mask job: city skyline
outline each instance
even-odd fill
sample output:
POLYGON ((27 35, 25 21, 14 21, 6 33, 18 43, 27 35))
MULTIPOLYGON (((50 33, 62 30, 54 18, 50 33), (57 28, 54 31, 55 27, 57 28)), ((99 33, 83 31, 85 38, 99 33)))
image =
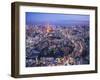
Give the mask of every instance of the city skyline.
POLYGON ((26 15, 26 41, 25 39, 26 45, 26 67, 33 67, 50 66, 59 66, 64 65, 62 66, 77 65, 90 64, 90 55, 89 51, 90 47, 89 45, 90 41, 89 30, 90 26, 88 25, 89 23, 89 16, 87 15, 83 15, 61 14, 57 14, 41 13, 37 13, 27 12, 26 15), (82 24, 84 25, 79 25, 82 24), (37 24, 36 22, 37 20, 37 24), (84 22, 85 21, 87 22, 84 22), (28 24, 30 25, 27 25, 28 24))

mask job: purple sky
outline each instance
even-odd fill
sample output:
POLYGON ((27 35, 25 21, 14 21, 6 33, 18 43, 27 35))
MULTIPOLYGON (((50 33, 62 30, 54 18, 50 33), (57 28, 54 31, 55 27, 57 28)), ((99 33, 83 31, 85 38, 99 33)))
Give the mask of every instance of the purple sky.
POLYGON ((73 22, 77 24, 81 22, 81 23, 84 22, 85 24, 85 22, 89 23, 90 16, 88 15, 81 15, 77 14, 79 15, 74 14, 76 15, 72 14, 62 14, 48 13, 38 13, 30 12, 26 12, 26 24, 30 24, 41 23, 47 23, 45 22, 52 23, 59 23, 66 24, 64 23, 69 24, 67 23, 72 24, 73 24, 73 22))

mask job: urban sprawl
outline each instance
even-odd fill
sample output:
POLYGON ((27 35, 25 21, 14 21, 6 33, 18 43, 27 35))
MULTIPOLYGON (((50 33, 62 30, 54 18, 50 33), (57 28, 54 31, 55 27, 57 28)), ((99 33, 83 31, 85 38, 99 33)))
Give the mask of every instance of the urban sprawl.
POLYGON ((87 25, 79 25, 63 26, 57 26, 49 24, 41 25, 42 24, 38 25, 27 25, 26 28, 26 67, 30 67, 51 66, 59 66, 76 65, 89 64, 89 26, 87 25))

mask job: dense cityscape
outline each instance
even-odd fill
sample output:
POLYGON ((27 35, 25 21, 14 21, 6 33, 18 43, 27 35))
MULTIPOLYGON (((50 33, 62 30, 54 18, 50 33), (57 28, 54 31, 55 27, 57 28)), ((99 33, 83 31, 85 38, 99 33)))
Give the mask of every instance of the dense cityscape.
POLYGON ((30 25, 26 25, 26 67, 50 66, 60 66, 65 65, 63 66, 72 65, 76 65, 89 64, 89 26, 87 25, 64 25, 66 26, 60 25, 55 25, 48 23, 44 24, 38 24, 30 25))

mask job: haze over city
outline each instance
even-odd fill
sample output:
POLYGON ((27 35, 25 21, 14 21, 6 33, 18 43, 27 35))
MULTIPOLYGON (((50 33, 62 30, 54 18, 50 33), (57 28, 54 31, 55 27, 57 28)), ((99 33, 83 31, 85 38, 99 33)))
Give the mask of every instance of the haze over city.
POLYGON ((30 25, 35 24, 42 24, 49 23, 53 25, 74 25, 78 24, 83 25, 89 25, 89 15, 82 15, 74 14, 76 15, 72 14, 57 14, 51 13, 53 14, 49 13, 40 13, 26 12, 26 16, 27 14, 26 19, 26 24, 32 24, 30 25))

